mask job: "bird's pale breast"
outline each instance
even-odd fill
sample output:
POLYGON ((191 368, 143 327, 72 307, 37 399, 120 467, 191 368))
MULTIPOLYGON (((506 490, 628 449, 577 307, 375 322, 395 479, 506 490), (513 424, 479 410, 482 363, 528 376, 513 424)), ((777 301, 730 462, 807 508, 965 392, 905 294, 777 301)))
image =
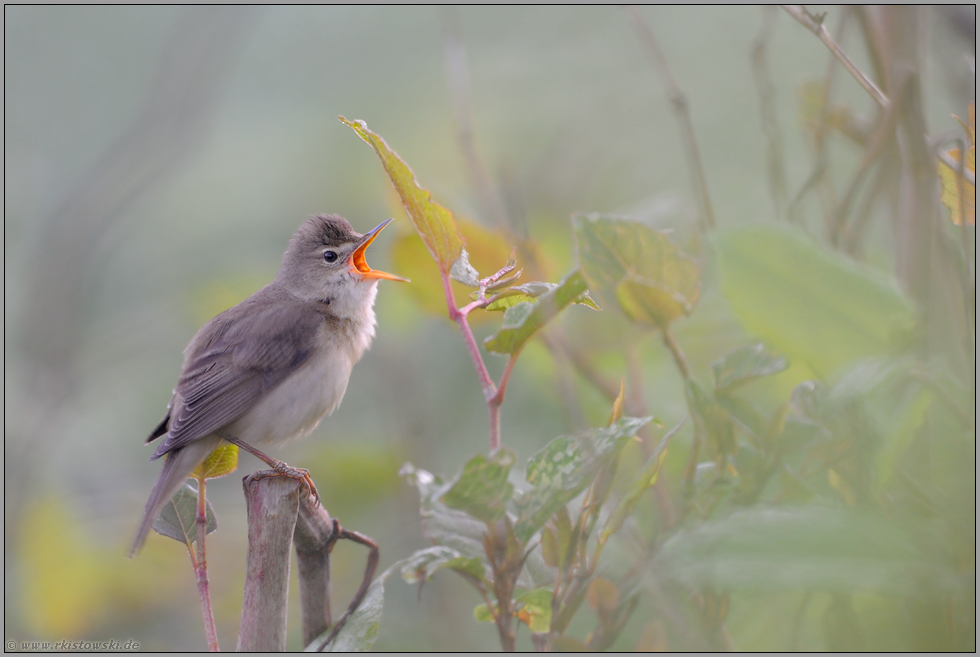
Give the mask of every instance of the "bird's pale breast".
POLYGON ((227 427, 228 432, 253 445, 276 446, 310 433, 317 426, 324 416, 334 411, 340 403, 345 393, 352 368, 356 359, 349 349, 337 346, 336 326, 325 325, 318 336, 321 343, 314 356, 297 371, 272 390, 245 415, 227 427))

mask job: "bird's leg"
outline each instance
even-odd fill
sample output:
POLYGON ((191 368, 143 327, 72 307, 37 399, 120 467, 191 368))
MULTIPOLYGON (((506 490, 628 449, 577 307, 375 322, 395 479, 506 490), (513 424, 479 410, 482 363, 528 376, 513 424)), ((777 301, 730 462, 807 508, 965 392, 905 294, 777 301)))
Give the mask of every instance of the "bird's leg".
POLYGON ((259 479, 271 476, 284 476, 303 481, 307 486, 307 495, 313 499, 315 507, 320 504, 320 498, 316 487, 311 478, 308 470, 290 466, 284 462, 270 457, 257 449, 233 436, 219 433, 219 437, 228 442, 233 444, 255 456, 270 466, 273 471, 259 471, 249 476, 254 479, 259 479))

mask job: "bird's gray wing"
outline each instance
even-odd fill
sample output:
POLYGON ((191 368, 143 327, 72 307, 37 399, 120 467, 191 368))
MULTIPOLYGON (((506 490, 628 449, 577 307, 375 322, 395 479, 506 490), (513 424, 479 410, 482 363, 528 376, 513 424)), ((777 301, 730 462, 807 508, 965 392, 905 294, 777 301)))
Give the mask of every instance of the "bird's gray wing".
POLYGON ((204 327, 192 343, 189 356, 175 391, 174 407, 170 409, 169 433, 151 458, 156 458, 211 434, 241 417, 310 357, 316 346, 317 334, 324 320, 322 315, 298 300, 284 301, 280 299, 275 303, 244 303, 217 317, 204 327))

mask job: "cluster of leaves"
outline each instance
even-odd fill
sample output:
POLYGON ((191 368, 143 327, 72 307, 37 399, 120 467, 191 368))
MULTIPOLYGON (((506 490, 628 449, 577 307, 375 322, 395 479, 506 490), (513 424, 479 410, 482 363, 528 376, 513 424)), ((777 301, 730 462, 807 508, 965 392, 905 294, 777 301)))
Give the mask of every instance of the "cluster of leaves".
POLYGON ((966 436, 975 427, 968 392, 941 368, 927 368, 913 356, 918 318, 913 305, 891 281, 784 224, 750 225, 715 231, 709 241, 726 301, 746 331, 766 342, 737 348, 713 362, 711 386, 697 379, 671 329, 675 321, 693 313, 701 294, 701 265, 664 232, 628 219, 583 214, 572 219, 578 266, 560 282, 515 284, 520 273, 512 259, 494 275, 482 279, 470 263, 461 232, 450 212, 434 203, 402 160, 363 123, 343 120, 375 149, 440 273, 451 317, 461 325, 491 409, 491 452, 471 458, 450 481, 407 463, 401 472, 419 492, 423 534, 435 544, 395 564, 379 578, 361 613, 374 617, 371 633, 376 634, 384 579, 394 572, 420 587, 439 570, 455 571, 480 593, 475 618, 495 623, 504 649, 514 649, 514 619, 528 626, 535 646, 542 649, 603 649, 611 646, 642 601, 653 599, 658 610, 641 634, 640 646, 715 649, 733 646, 725 625, 732 595, 748 592, 802 592, 794 638, 816 592, 831 598, 822 619, 829 647, 849 648, 862 645, 854 597, 870 592, 899 600, 925 635, 936 632, 932 618, 915 611, 966 600, 970 593, 972 539, 962 524, 963 500, 936 487, 935 469, 919 469, 915 460, 929 431, 966 436), (674 492, 662 485, 662 518, 640 538, 640 554, 626 572, 612 576, 599 564, 606 544, 625 526, 634 525, 638 502, 662 479, 668 447, 683 421, 655 444, 648 431, 652 418, 623 416, 623 389, 616 400, 607 426, 556 438, 527 461, 521 478, 516 452, 493 443, 493 411, 500 405, 513 360, 561 311, 575 302, 598 309, 593 296, 605 309, 617 309, 628 321, 661 337, 683 379, 692 439, 675 450, 687 457, 674 492), (485 350, 512 357, 499 387, 489 380, 466 320, 470 310, 504 310, 501 328, 482 343, 485 350), (646 462, 612 493, 622 449, 638 432, 645 437, 646 462), (752 383, 763 380, 786 395, 774 407, 760 408, 752 383), (596 612, 596 629, 583 637, 570 623, 585 601, 596 612), (456 309, 450 279, 475 289, 467 305, 456 309), (943 542, 922 527, 939 528, 943 542), (926 602, 912 602, 924 590, 926 602))
POLYGON ((477 619, 495 622, 511 647, 514 639, 511 617, 527 625, 532 633, 568 643, 575 640, 563 637, 571 618, 588 594, 601 601, 605 614, 601 632, 594 634, 592 647, 618 633, 635 603, 635 598, 613 603, 600 592, 616 587, 594 573, 605 540, 619 528, 641 492, 655 481, 663 452, 662 448, 636 481, 637 494, 621 498, 598 529, 599 515, 608 499, 621 448, 652 418, 621 417, 607 427, 556 438, 527 461, 525 490, 518 489, 508 481, 517 456, 505 447, 488 457, 476 456, 465 465, 461 474, 450 482, 407 464, 402 472, 420 492, 423 533, 437 546, 417 552, 401 566, 404 580, 421 585, 439 569, 450 569, 461 575, 477 589, 485 602, 474 610, 477 619), (566 505, 585 491, 574 521, 566 505), (587 544, 595 529, 600 541, 591 552, 587 544))

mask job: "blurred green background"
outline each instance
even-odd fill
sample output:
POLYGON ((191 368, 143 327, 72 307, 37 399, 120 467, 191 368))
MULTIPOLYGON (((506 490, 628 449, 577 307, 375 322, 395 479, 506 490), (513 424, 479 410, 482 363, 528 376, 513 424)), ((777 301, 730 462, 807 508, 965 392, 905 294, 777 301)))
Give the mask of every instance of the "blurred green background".
MULTIPOLYGON (((155 534, 134 561, 124 557, 158 468, 141 442, 163 414, 181 366, 183 348, 203 322, 271 281, 292 231, 313 212, 340 213, 362 232, 393 215, 397 220, 368 253, 372 267, 403 274, 390 246, 411 229, 374 154, 337 116, 366 120, 413 168, 421 184, 460 218, 490 226, 457 139, 446 62, 447 38, 456 34, 465 49, 474 144, 516 227, 540 244, 542 275, 555 282, 575 265, 569 218, 577 210, 627 215, 674 231, 682 247, 701 250, 694 227, 697 203, 670 100, 624 13, 620 8, 87 8, 6 6, 5 11, 5 414, 5 639, 133 639, 150 650, 201 650, 205 644, 193 574, 183 546, 155 534)), ((416 494, 396 474, 404 461, 451 477, 469 456, 486 450, 486 406, 456 326, 419 306, 422 291, 381 283, 377 339, 353 373, 344 403, 311 437, 274 453, 294 466, 309 468, 332 515, 381 544, 381 568, 428 544, 419 527, 416 494)), ((750 54, 766 20, 763 8, 643 8, 688 101, 718 221, 722 227, 776 219, 767 181, 766 144, 750 54)), ((519 360, 503 410, 503 441, 524 460, 557 434, 604 423, 609 403, 536 342, 519 360)), ((444 573, 420 591, 393 578, 388 585, 377 650, 480 650, 498 647, 493 626, 472 619, 479 598, 456 578, 444 573)), ((575 307, 562 318, 575 343, 594 346, 595 363, 609 380, 618 381, 635 362, 650 411, 670 427, 686 415, 683 391, 667 351, 615 314, 575 307)), ((798 191, 814 167, 800 113, 800 89, 825 75, 829 53, 819 41, 784 14, 777 14, 766 44, 789 191, 798 191)), ((239 472, 208 487, 221 526, 207 546, 219 639, 226 651, 234 646, 242 597, 246 528, 239 478, 260 465, 244 455, 239 472)), ((962 54, 976 48, 946 12, 924 11, 924 118, 932 134, 954 129, 976 91, 962 54)), ((709 264, 698 308, 675 327, 696 376, 706 377, 719 356, 760 336, 735 317, 709 264)), ((786 649, 775 637, 798 609, 794 592, 750 596, 733 607, 729 630, 741 649, 786 649)), ((334 551, 334 607, 340 611, 359 581, 364 551, 342 544, 334 551)), ((813 373, 797 364, 758 391, 759 403, 772 406, 813 373)), ((834 99, 870 119, 874 104, 852 79, 838 71, 834 99)), ((842 140, 834 144, 832 177, 845 182, 861 160, 861 150, 842 140)), ((863 259, 889 278, 894 264, 886 240, 871 239, 863 259)), ((797 639, 802 649, 827 649, 817 617, 797 639)), ((301 649, 295 580, 291 588, 289 647, 301 649)), ((870 66, 855 28, 843 43, 860 66, 870 66)), ((819 205, 810 197, 800 206, 806 227, 820 226, 819 205)), ((636 646, 644 622, 638 617, 616 647, 636 646)), ((973 497, 972 465, 957 481, 960 494, 973 497)), ((480 339, 498 326, 496 317, 475 324, 480 339)), ((973 462, 972 442, 950 458, 973 462)), ((902 649, 900 640, 866 645, 902 649)), ((828 25, 835 25, 841 10, 829 8, 828 25)), ((489 356, 496 377, 505 361, 489 356)), ((883 220, 872 234, 888 234, 883 220)))

